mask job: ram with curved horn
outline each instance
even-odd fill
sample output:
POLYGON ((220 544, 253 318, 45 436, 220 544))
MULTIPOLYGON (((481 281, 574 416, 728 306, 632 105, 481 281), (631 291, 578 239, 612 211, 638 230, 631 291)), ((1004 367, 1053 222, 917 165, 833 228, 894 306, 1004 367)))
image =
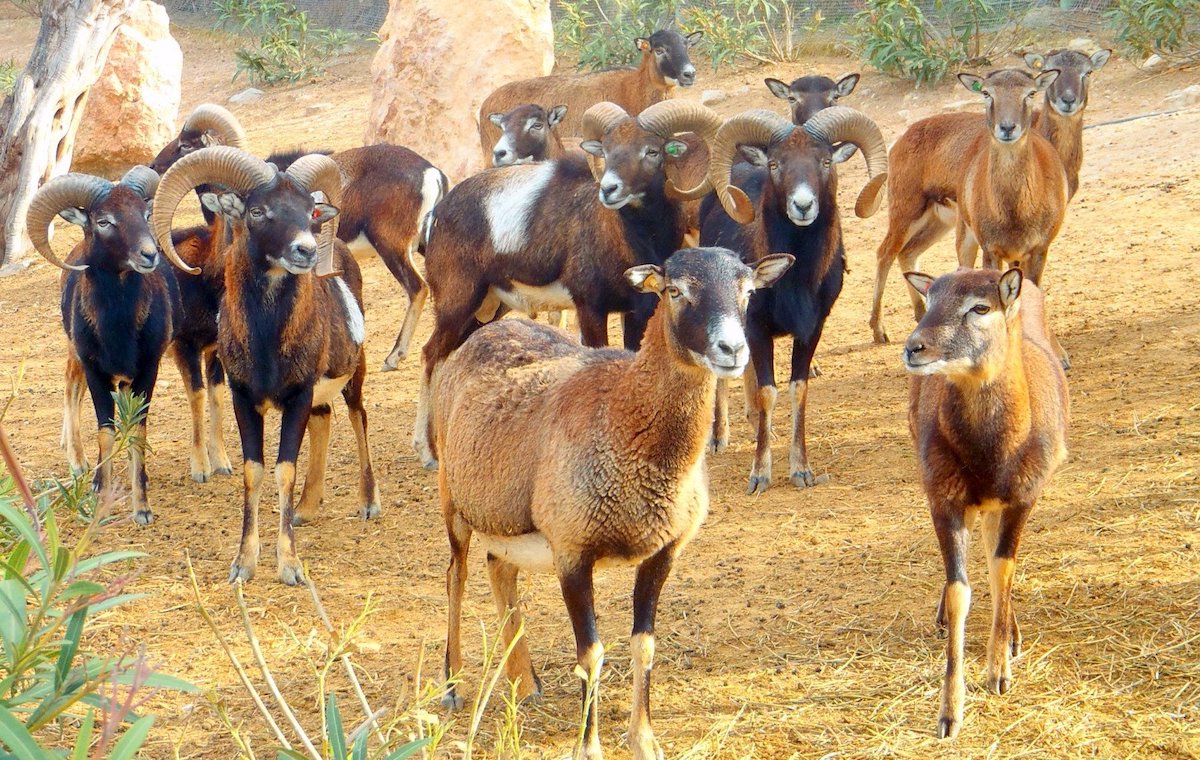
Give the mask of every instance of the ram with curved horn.
POLYGON ((682 245, 685 228, 679 200, 706 187, 678 189, 667 180, 663 167, 687 154, 687 146, 674 135, 692 131, 711 140, 720 124, 719 116, 701 105, 679 101, 663 101, 632 118, 616 104, 598 103, 584 114, 585 150, 605 164, 594 176, 581 153, 554 161, 488 170, 462 182, 435 208, 426 253, 426 271, 435 307, 434 331, 423 350, 424 370, 413 443, 427 467, 435 463, 428 432, 430 379, 437 366, 479 326, 512 308, 527 313, 575 308, 584 344, 591 346, 608 345, 607 316, 615 311, 624 315, 624 345, 636 349, 656 301, 629 288, 623 274, 631 265, 660 264, 682 245))
MULTIPOLYGON (((880 130, 864 113, 838 106, 823 109, 799 127, 771 111, 749 111, 725 121, 713 142, 710 175, 714 196, 704 202, 701 214, 701 244, 732 248, 750 264, 771 253, 784 252, 795 256, 795 263, 773 288, 752 295, 747 318, 752 370, 744 376, 747 417, 756 435, 756 450, 747 493, 765 492, 771 481, 770 424, 777 396, 774 372, 774 339, 789 336, 793 339, 789 391, 794 415, 790 440, 790 480, 797 487, 811 486, 825 479, 815 477, 808 462, 805 433, 807 387, 813 356, 826 320, 842 288, 844 257, 840 214, 837 204, 837 166, 862 150, 870 177, 856 199, 855 213, 864 218, 878 210, 887 176, 887 150, 880 130), (738 153, 748 162, 733 166, 738 153)), ((728 442, 726 387, 719 387, 712 448, 720 451, 728 442)))
POLYGON ((182 157, 164 176, 154 201, 153 230, 169 259, 186 269, 171 241, 171 220, 182 198, 200 184, 226 187, 217 197, 219 207, 235 226, 232 243, 224 253, 226 286, 220 305, 218 356, 227 372, 244 458, 243 520, 240 547, 230 573, 230 581, 254 577, 259 551, 257 516, 263 478, 264 412, 268 407, 281 410, 282 422, 275 473, 279 491, 280 521, 277 554, 279 579, 292 586, 304 581, 292 527, 314 519, 324 494, 324 477, 331 421, 331 403, 340 391, 346 403, 357 440, 360 470, 359 498, 361 515, 368 519, 380 513, 380 502, 371 464, 362 389, 366 369, 361 274, 352 256, 331 227, 342 192, 340 170, 328 156, 314 154, 299 158, 285 172, 241 150, 220 145, 182 157), (310 438, 309 467, 298 507, 293 502, 296 457, 307 428, 310 438), (312 193, 323 192, 329 203, 314 203, 312 193), (313 225, 323 226, 318 239, 312 232, 313 225))
MULTIPOLYGON (((159 251, 147 222, 148 203, 158 184, 158 174, 145 167, 135 167, 117 183, 86 174, 70 174, 48 181, 33 198, 27 216, 29 235, 38 253, 64 271, 61 280, 61 318, 69 342, 62 440, 72 472, 78 475, 89 469, 81 432, 81 408, 85 387, 91 396, 98 428, 99 456, 91 487, 100 494, 111 487, 116 432, 114 390, 127 390, 142 397, 148 410, 140 423, 140 440, 146 441, 146 422, 162 355, 174 337, 180 308, 179 291, 173 269, 160 262, 159 251), (84 238, 63 260, 55 253, 49 239, 49 227, 56 216, 83 228, 84 238)), ((147 496, 147 479, 143 446, 130 446, 131 499, 134 521, 144 525, 154 520, 147 496)))

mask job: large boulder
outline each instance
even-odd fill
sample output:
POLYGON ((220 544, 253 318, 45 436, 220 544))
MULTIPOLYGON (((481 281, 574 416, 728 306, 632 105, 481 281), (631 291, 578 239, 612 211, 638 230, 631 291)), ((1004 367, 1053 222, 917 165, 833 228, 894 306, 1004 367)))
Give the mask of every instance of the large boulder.
POLYGON ((367 144, 382 142, 402 144, 420 153, 457 181, 485 167, 479 146, 477 119, 481 103, 494 89, 507 82, 549 74, 553 66, 553 33, 548 0, 391 0, 389 11, 380 31, 381 45, 372 63, 373 95, 365 137, 367 144))
POLYGON ((148 163, 161 148, 175 136, 180 105, 183 55, 179 45, 170 33, 168 14, 162 5, 152 2, 141 2, 135 6, 118 30, 99 80, 89 93, 76 142, 71 170, 113 176, 135 164, 148 163))

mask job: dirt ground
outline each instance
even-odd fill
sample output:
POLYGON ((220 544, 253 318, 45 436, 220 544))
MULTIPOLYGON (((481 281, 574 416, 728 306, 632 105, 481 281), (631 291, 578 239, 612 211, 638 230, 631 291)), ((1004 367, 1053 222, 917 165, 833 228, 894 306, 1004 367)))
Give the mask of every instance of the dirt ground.
MULTIPOLYGON (((1073 358, 1071 454, 1033 514, 1022 549, 1015 589, 1027 650, 1014 666, 1015 687, 1001 698, 981 688, 990 601, 978 550, 972 560, 976 604, 968 624, 968 702, 962 735, 947 745, 933 738, 944 649, 931 624, 941 585, 941 566, 905 425, 907 384, 896 345, 873 345, 867 323, 874 256, 887 216, 843 221, 850 272, 817 354, 823 375, 811 384, 808 428, 812 463, 833 481, 803 492, 785 483, 786 435, 774 445, 776 486, 757 499, 743 496, 753 447, 739 414, 729 450, 710 459, 712 506, 706 525, 684 554, 662 597, 653 697, 655 727, 668 757, 1200 756, 1200 150, 1200 111, 1089 129, 1081 185, 1047 269, 1051 321, 1073 358)), ((435 474, 420 469, 409 445, 419 365, 411 359, 393 374, 377 372, 398 328, 407 300, 379 261, 365 261, 369 366, 366 392, 385 513, 368 524, 355 518, 354 451, 344 412, 338 412, 323 517, 298 533, 299 550, 336 626, 346 626, 370 599, 374 609, 351 648, 369 699, 375 707, 412 705, 418 661, 423 684, 437 679, 443 649, 446 543, 437 508, 435 474)), ((198 486, 188 478, 188 413, 179 378, 169 362, 163 372, 151 419, 150 495, 159 520, 146 529, 124 520, 105 533, 100 548, 146 551, 133 590, 149 596, 106 619, 92 643, 97 649, 142 642, 157 668, 193 681, 219 700, 261 754, 272 741, 196 609, 185 570, 190 555, 205 604, 244 662, 250 659, 226 577, 239 532, 241 480, 236 475, 198 486)), ((7 386, 23 367, 20 395, 4 422, 29 474, 67 476, 59 441, 64 343, 58 316, 57 270, 39 259, 26 272, 0 280, 0 377, 7 386)), ((338 64, 328 82, 271 90, 263 100, 236 110, 257 152, 298 144, 342 148, 360 144, 369 97, 368 52, 338 64)), ((545 684, 545 699, 520 709, 524 757, 564 757, 574 741, 578 695, 572 635, 553 578, 523 580, 533 657, 545 684)), ((259 576, 246 589, 257 632, 281 686, 308 727, 319 726, 311 662, 325 641, 308 594, 274 580, 274 537, 267 527, 259 576)), ((609 658, 603 682, 602 740, 611 757, 627 757, 631 571, 614 569, 596 579, 600 627, 609 658)), ((238 755, 228 732, 205 697, 160 694, 151 709, 160 716, 143 757, 228 758, 238 755)), ((1165 95, 1198 80, 1197 72, 1150 75, 1117 58, 1093 78, 1089 124, 1165 109, 1165 95)), ((971 96, 955 83, 924 91, 870 72, 848 102, 876 118, 891 141, 911 122, 971 96)), ((183 109, 235 93, 231 41, 212 32, 181 29, 187 72, 183 109)), ((734 96, 716 107, 722 113, 778 105, 761 84, 762 77, 852 70, 852 60, 824 56, 797 66, 757 68, 716 77, 704 70, 697 90, 721 86, 734 96)), ((467 685, 482 680, 480 628, 495 626, 481 558, 474 557, 468 593, 465 650, 467 685)), ((0 58, 25 56, 37 31, 28 20, 0 21, 0 58)), ((893 273, 884 315, 894 341, 912 328, 903 282, 893 273)), ((953 266, 952 245, 944 240, 927 255, 923 269, 942 273, 953 266)), ((502 712, 494 703, 484 717, 479 746, 492 753, 502 712)), ((842 170, 842 204, 855 196, 864 174, 857 158, 842 170)), ((361 720, 344 676, 335 670, 329 681, 354 724, 361 720)), ((444 748, 465 737, 467 718, 456 717, 444 748)), ((225 438, 237 462, 232 414, 225 438)), ((414 344, 429 336, 428 310, 414 344)), ((781 379, 790 354, 779 344, 781 379)), ((774 424, 786 431, 785 404, 774 424)))

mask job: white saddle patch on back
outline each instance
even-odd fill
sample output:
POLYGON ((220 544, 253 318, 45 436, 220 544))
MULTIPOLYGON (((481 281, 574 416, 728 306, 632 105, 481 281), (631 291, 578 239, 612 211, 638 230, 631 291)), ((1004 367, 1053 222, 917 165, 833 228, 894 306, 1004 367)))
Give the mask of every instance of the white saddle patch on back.
POLYGON ((341 298, 346 316, 347 326, 354 344, 359 346, 363 345, 365 338, 365 327, 363 313, 348 286, 342 277, 335 277, 334 281, 341 298))
POLYGON ((575 305, 570 293, 561 282, 554 282, 545 286, 535 286, 513 281, 511 289, 492 288, 492 291, 500 301, 512 309, 529 314, 540 311, 553 310, 574 309, 575 305))
POLYGON ((526 245, 528 221, 532 207, 536 204, 554 172, 555 162, 533 165, 528 169, 506 169, 486 202, 485 209, 494 250, 498 254, 515 253, 526 245))

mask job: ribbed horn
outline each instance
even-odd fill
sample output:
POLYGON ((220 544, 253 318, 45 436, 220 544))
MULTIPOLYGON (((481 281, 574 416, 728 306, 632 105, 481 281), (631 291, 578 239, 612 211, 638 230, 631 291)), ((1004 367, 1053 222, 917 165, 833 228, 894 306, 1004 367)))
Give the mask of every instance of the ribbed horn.
POLYGON ((868 116, 853 108, 836 106, 824 109, 809 119, 801 128, 813 137, 830 143, 849 142, 858 146, 866 160, 869 180, 859 194, 855 206, 855 214, 861 218, 872 216, 880 207, 888 173, 888 162, 887 149, 880 129, 868 116))
POLYGON ((230 111, 216 104, 206 103, 196 107, 184 122, 181 130, 192 130, 202 132, 211 132, 220 144, 243 149, 247 147, 245 132, 236 118, 230 111))
MULTIPOLYGON (((647 130, 669 139, 680 133, 693 131, 702 137, 711 150, 712 143, 722 123, 721 118, 712 110, 698 103, 681 100, 665 100, 652 105, 641 112, 637 118, 638 124, 647 130)), ((700 200, 713 189, 706 173, 705 178, 695 187, 684 190, 675 187, 669 179, 666 183, 664 189, 669 198, 681 201, 700 200)))
POLYGON ((161 249, 176 266, 192 274, 197 274, 200 270, 183 261, 174 248, 170 233, 174 215, 181 200, 197 186, 210 183, 223 185, 237 192, 245 193, 274 179, 277 171, 274 167, 242 150, 227 146, 214 146, 197 151, 181 158, 164 174, 154 199, 151 221, 152 229, 161 249))
MULTIPOLYGON (((309 154, 301 157, 291 164, 286 173, 309 192, 320 191, 326 196, 328 203, 335 206, 339 204, 343 188, 343 179, 339 165, 328 156, 321 154, 309 154)), ((320 277, 326 277, 341 273, 334 267, 334 244, 336 237, 338 218, 335 217, 322 226, 318 243, 318 260, 315 273, 320 277)))
POLYGON ((739 143, 768 147, 774 142, 787 138, 796 127, 788 120, 771 111, 759 109, 736 115, 721 125, 714 140, 710 158, 709 179, 726 213, 737 222, 744 224, 754 220, 755 214, 753 205, 745 192, 732 184, 731 177, 732 169, 739 143))
POLYGON ((90 209, 94 203, 107 194, 114 185, 106 179, 80 173, 70 173, 52 179, 40 188, 31 201, 26 218, 29 237, 36 250, 52 264, 69 271, 82 271, 88 269, 87 265, 67 264, 55 254, 49 241, 50 225, 58 213, 68 208, 90 209))
MULTIPOLYGON (((593 105, 583 114, 581 129, 583 140, 602 140, 605 134, 621 120, 629 117, 628 113, 621 107, 611 102, 601 102, 593 105)), ((598 182, 602 174, 600 159, 589 155, 588 162, 594 177, 598 182)))
POLYGON ((150 201, 154 196, 160 181, 158 173, 146 166, 139 165, 132 168, 121 178, 120 183, 134 190, 145 200, 150 201))

